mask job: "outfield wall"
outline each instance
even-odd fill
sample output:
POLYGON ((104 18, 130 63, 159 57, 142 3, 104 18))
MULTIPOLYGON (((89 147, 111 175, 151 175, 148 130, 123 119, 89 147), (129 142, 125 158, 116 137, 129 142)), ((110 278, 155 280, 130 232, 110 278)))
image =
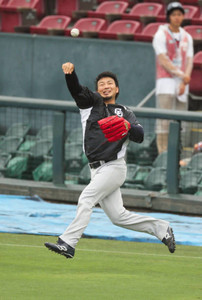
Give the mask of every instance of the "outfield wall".
MULTIPOLYGON (((1 67, 0 78, 0 94, 11 96, 27 97, 51 99, 68 100, 72 99, 66 88, 63 73, 61 67, 63 62, 70 61, 74 63, 81 83, 94 90, 94 80, 98 73, 108 70, 116 73, 119 79, 120 85, 120 92, 119 101, 124 104, 135 106, 154 88, 155 82, 155 58, 151 43, 142 43, 130 41, 118 41, 94 39, 88 39, 64 37, 43 36, 23 34, 10 34, 0 33, 0 63, 1 67)), ((151 106, 154 102, 154 96, 150 103, 151 106)))

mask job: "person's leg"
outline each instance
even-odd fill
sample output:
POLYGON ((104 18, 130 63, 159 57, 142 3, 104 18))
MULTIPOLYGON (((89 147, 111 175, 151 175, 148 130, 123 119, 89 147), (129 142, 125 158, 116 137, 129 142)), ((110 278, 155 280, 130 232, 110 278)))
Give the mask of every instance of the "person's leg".
POLYGON ((91 181, 87 187, 83 191, 79 199, 76 216, 72 223, 68 226, 64 233, 59 238, 69 245, 74 248, 79 240, 83 232, 87 226, 89 222, 93 207, 102 200, 119 188, 123 183, 125 179, 126 173, 126 165, 124 159, 109 162, 96 169, 92 169, 92 177, 91 181))
MULTIPOLYGON (((188 122, 182 121, 181 124, 181 144, 183 148, 193 146, 190 144, 191 138, 191 130, 192 122, 188 122)), ((178 110, 183 111, 187 111, 188 109, 188 103, 186 102, 180 102, 177 98, 176 101, 176 105, 175 109, 178 110)))
POLYGON ((168 222, 160 219, 156 219, 152 217, 140 215, 133 212, 129 211, 124 208, 120 188, 119 188, 113 192, 107 197, 100 202, 100 206, 102 207, 106 214, 115 225, 122 227, 135 231, 144 232, 155 236, 161 241, 166 235, 167 230, 169 226, 168 222))
MULTIPOLYGON (((170 120, 158 119, 156 121, 156 139, 158 152, 159 154, 163 152, 167 151, 168 141, 168 136, 170 120)), ((176 107, 174 107, 176 99, 174 95, 170 94, 158 94, 156 98, 156 107, 160 109, 173 109, 176 107)))

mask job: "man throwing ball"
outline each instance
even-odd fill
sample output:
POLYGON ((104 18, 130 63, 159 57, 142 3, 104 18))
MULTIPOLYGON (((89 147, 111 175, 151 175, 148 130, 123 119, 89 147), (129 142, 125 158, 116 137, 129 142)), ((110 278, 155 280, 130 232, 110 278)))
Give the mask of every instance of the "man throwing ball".
POLYGON ((93 92, 86 87, 80 85, 74 66, 71 62, 66 62, 62 67, 66 80, 67 86, 71 94, 80 110, 83 133, 83 140, 85 153, 89 161, 89 165, 91 172, 91 180, 81 194, 79 198, 76 216, 73 221, 59 238, 56 244, 50 243, 45 243, 45 246, 49 249, 68 258, 72 258, 75 253, 75 248, 89 222, 93 207, 99 203, 102 208, 113 223, 118 226, 135 231, 144 232, 155 236, 166 245, 172 254, 175 250, 175 241, 172 229, 166 221, 136 214, 125 209, 123 203, 120 187, 125 181, 127 168, 124 158, 129 140, 138 143, 143 142, 144 132, 142 127, 131 110, 124 106, 116 103, 116 99, 119 93, 119 84, 116 75, 110 72, 104 72, 98 75, 96 79, 96 92, 93 92))

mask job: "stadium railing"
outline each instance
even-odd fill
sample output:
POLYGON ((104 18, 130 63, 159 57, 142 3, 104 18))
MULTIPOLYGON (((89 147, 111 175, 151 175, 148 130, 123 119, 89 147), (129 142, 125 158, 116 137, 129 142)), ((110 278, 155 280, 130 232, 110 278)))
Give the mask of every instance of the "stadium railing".
MULTIPOLYGON (((90 179, 89 170, 87 167, 87 161, 82 149, 82 138, 81 125, 79 111, 74 102, 66 101, 13 97, 0 95, 0 150, 4 157, 4 162, 0 167, 1 176, 5 177, 45 181, 51 181, 58 186, 71 183, 87 184, 90 179), (8 129, 17 124, 20 129, 19 123, 27 125, 29 129, 20 136, 14 146, 12 131, 8 129), (11 139, 13 149, 9 148, 11 144, 11 139), (44 172, 47 176, 40 175, 44 172), (3 147, 7 143, 7 148, 3 147)), ((145 141, 141 144, 130 143, 128 149, 127 155, 128 173, 125 185, 123 187, 135 189, 160 191, 170 194, 186 193, 191 194, 201 195, 202 187, 202 165, 200 153, 194 152, 194 145, 202 141, 202 115, 200 112, 159 110, 155 108, 135 107, 130 107, 144 128, 145 134, 145 141), (156 119, 162 119, 171 120, 170 125, 167 151, 160 155, 157 150, 156 143, 156 119)))

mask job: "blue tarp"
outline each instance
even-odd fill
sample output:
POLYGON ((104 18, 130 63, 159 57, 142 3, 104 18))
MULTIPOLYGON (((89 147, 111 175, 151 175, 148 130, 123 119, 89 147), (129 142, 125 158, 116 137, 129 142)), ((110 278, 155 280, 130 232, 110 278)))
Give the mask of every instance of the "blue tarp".
MULTIPOLYGON (((76 213, 76 206, 72 205, 51 203, 44 201, 37 196, 33 197, 16 196, 0 195, 0 232, 9 233, 20 233, 58 236, 63 232, 73 219, 76 213)), ((95 238, 110 239, 129 241, 148 242, 157 243, 161 242, 157 238, 150 235, 129 230, 113 225, 101 208, 94 208, 90 222, 84 233, 84 236, 95 238)), ((169 221, 174 231, 177 244, 202 246, 202 218, 165 213, 143 213, 138 212, 138 214, 151 216, 155 218, 160 218, 169 221)))

